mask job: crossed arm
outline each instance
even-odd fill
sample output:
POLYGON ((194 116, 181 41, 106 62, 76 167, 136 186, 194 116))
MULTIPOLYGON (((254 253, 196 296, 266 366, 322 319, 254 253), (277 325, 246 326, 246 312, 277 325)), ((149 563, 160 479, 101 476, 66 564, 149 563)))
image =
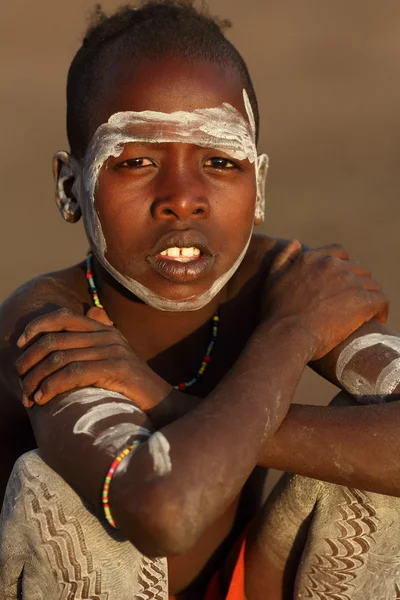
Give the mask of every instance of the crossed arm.
MULTIPOLYGON (((118 470, 111 487, 110 502, 117 525, 144 553, 166 555, 180 554, 192 546, 207 526, 217 518, 238 494, 256 464, 271 466, 338 483, 355 485, 380 492, 400 495, 400 480, 392 456, 397 454, 397 423, 399 410, 396 402, 382 406, 332 407, 326 408, 289 406, 305 365, 315 356, 315 348, 307 331, 289 319, 268 320, 257 328, 237 362, 228 375, 206 399, 193 401, 192 409, 177 415, 166 409, 169 403, 180 411, 180 399, 161 378, 151 377, 137 411, 130 400, 115 397, 109 392, 77 401, 77 396, 61 395, 42 407, 35 406, 29 413, 37 441, 45 460, 94 504, 98 506, 105 474, 117 452, 109 441, 116 433, 143 440, 141 446, 127 458, 123 469, 118 470), (158 429, 158 438, 148 435, 158 429), (87 419, 96 414, 103 418, 87 419), (154 406, 145 405, 151 399, 154 406)), ((376 346, 365 359, 351 364, 365 380, 370 380, 371 367, 382 354, 376 346)), ((319 363, 318 368, 335 377, 335 365, 345 346, 353 342, 352 337, 319 363)), ((18 376, 8 354, 9 368, 14 370, 7 383, 14 398, 21 395, 18 376)), ((372 331, 389 334, 385 326, 374 321, 353 334, 354 339, 372 331)), ((144 370, 132 397, 141 399, 138 391, 149 374, 144 370)), ((393 355, 387 354, 381 363, 382 369, 393 361, 393 355)), ((43 301, 39 314, 50 312, 43 301)), ((2 363, 3 380, 7 371, 7 360, 2 363)))

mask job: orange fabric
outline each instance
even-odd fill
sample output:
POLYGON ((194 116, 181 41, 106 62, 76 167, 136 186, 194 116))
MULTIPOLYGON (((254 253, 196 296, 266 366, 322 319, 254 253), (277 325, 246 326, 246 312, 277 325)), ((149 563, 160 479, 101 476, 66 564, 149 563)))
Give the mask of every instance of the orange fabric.
MULTIPOLYGON (((223 599, 221 597, 221 590, 220 575, 219 570, 215 573, 207 589, 204 599, 205 600, 246 600, 244 593, 245 573, 245 554, 246 538, 244 535, 243 537, 237 561, 234 568, 227 596, 223 599)), ((169 596, 169 600, 175 600, 175 596, 169 596)))
MULTIPOLYGON (((246 537, 243 535, 239 554, 234 569, 229 587, 228 593, 224 600, 246 600, 244 592, 245 578, 245 555, 246 537)), ((220 572, 216 572, 208 587, 204 600, 223 600, 221 597, 220 572)))

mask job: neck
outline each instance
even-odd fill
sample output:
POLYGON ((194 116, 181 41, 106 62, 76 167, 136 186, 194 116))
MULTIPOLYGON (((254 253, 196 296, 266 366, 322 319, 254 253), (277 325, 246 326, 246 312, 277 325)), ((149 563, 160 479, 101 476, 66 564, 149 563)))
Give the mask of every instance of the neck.
POLYGON ((211 302, 198 311, 178 312, 166 312, 155 309, 139 300, 111 277, 99 263, 95 260, 94 269, 95 279, 101 301, 108 315, 124 336, 134 351, 145 361, 150 360, 200 328, 212 318, 219 306, 226 298, 226 288, 223 288, 211 302))

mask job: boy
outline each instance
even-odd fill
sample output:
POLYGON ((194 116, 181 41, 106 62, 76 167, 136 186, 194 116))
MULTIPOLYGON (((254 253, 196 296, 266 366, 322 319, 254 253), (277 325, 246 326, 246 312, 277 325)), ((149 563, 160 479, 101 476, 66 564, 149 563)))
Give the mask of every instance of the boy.
MULTIPOLYGON (((183 599, 208 597, 277 598, 292 591, 301 546, 298 527, 288 548, 273 548, 280 560, 259 546, 272 511, 260 512, 264 470, 268 465, 335 483, 400 496, 400 479, 391 459, 397 444, 397 406, 316 408, 288 406, 307 362, 355 395, 384 397, 398 389, 399 341, 385 328, 386 299, 367 271, 350 261, 344 249, 334 246, 302 253, 301 245, 253 235, 253 226, 263 220, 263 190, 268 160, 255 151, 258 117, 256 97, 245 64, 214 21, 181 2, 149 2, 138 10, 126 8, 108 19, 100 14, 69 69, 67 122, 71 153, 56 153, 57 200, 62 216, 73 223, 83 216, 92 252, 85 263, 33 280, 12 295, 1 308, 3 411, 7 426, 27 421, 18 399, 29 408, 28 415, 40 451, 50 470, 34 455, 19 463, 11 480, 3 515, 1 580, 5 597, 44 595, 73 598, 124 598, 165 597, 166 591, 183 599), (92 506, 104 509, 106 518, 135 546, 128 545, 85 510, 58 473, 92 506), (367 446, 372 430, 385 431, 385 440, 374 438, 374 449, 367 446), (250 521, 245 568, 243 543, 250 521)), ((18 454, 36 444, 22 435, 8 444, 4 434, 4 483, 18 454)))

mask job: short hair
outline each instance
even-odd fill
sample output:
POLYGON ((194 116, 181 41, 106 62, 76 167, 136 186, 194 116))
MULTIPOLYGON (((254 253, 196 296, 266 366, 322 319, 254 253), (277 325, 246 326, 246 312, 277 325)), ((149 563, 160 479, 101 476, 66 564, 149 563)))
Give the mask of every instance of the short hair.
POLYGON ((67 133, 71 151, 78 159, 84 155, 89 140, 91 119, 95 112, 96 101, 101 94, 101 85, 102 73, 113 65, 116 58, 130 59, 136 57, 157 58, 167 53, 178 58, 210 61, 222 65, 237 68, 249 97, 253 109, 258 135, 259 121, 259 114, 256 94, 245 61, 223 32, 225 28, 230 26, 230 22, 211 17, 204 3, 200 11, 195 8, 192 0, 140 0, 137 6, 123 6, 110 16, 105 15, 101 9, 100 4, 96 6, 94 15, 82 43, 72 62, 68 73, 67 88, 67 133))

